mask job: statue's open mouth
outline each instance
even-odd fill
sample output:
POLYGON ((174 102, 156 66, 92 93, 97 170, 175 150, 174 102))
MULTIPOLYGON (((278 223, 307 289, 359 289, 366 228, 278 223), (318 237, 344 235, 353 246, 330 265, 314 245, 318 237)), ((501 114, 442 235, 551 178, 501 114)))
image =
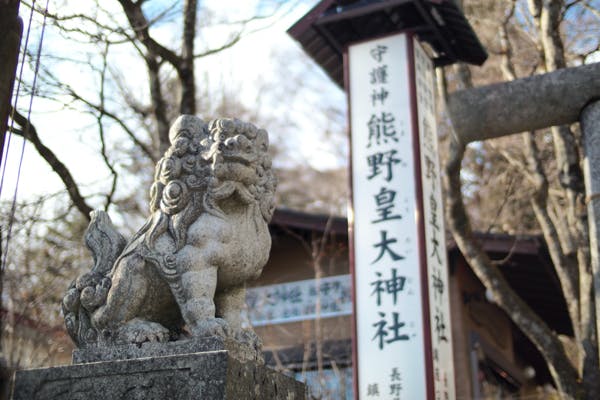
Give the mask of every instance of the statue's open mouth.
POLYGON ((229 150, 225 148, 218 146, 213 146, 209 151, 205 152, 202 156, 205 160, 209 160, 215 157, 221 156, 224 160, 243 164, 247 166, 254 163, 258 160, 258 156, 254 153, 245 153, 238 150, 229 150))
POLYGON ((224 151, 226 152, 221 152, 221 154, 225 160, 240 163, 248 166, 253 163, 257 160, 257 156, 253 154, 251 154, 253 155, 236 152, 231 152, 224 151))

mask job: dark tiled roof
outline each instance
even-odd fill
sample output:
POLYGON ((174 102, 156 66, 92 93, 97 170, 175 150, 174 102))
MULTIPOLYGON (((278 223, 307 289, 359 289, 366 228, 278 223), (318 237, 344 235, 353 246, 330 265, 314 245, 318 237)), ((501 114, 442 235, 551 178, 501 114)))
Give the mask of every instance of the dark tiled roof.
POLYGON ((354 42, 386 35, 405 30, 410 30, 418 35, 419 39, 430 44, 437 54, 434 62, 438 65, 445 65, 460 61, 480 65, 487 59, 487 54, 462 12, 452 0, 323 0, 288 30, 289 34, 300 43, 309 56, 315 60, 340 87, 344 87, 343 54, 348 45, 354 42))

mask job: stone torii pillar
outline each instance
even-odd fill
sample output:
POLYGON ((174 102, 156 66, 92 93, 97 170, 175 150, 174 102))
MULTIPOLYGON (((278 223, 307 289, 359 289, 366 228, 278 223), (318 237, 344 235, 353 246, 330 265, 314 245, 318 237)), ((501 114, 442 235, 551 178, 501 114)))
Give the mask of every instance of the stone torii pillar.
MULTIPOLYGON (((588 215, 590 249, 591 259, 591 264, 593 275, 594 296, 596 311, 596 320, 597 338, 600 331, 600 283, 600 100, 596 99, 584 107, 582 112, 580 121, 583 134, 584 154, 584 175, 586 191, 586 199, 588 215)), ((600 337, 598 340, 600 349, 600 337)))

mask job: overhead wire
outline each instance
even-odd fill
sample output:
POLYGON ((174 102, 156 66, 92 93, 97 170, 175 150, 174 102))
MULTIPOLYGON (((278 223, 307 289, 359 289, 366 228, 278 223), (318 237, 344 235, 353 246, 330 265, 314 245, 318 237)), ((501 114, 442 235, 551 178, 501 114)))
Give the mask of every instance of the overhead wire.
POLYGON ((11 124, 8 130, 8 139, 2 155, 2 169, 0 181, 0 195, 3 193, 4 181, 6 173, 7 163, 12 136, 14 129, 14 115, 19 99, 22 79, 29 41, 34 10, 35 10, 35 6, 36 0, 33 0, 31 7, 30 12, 25 39, 25 43, 22 47, 22 52, 19 75, 15 92, 15 98, 11 113, 11 124))
MULTIPOLYGON (((16 207, 18 191, 24 156, 26 141, 25 137, 30 127, 30 121, 33 102, 39 70, 42 49, 47 19, 49 0, 46 0, 45 8, 43 14, 43 21, 36 56, 34 72, 29 101, 26 126, 22 127, 24 135, 19 157, 19 161, 17 169, 16 181, 12 199, 8 224, 7 234, 2 256, 1 270, 4 271, 6 267, 8 251, 10 241, 15 217, 16 207)), ((31 11, 27 34, 27 37, 23 52, 24 56, 22 61, 17 90, 15 97, 15 105, 11 113, 13 117, 17 106, 18 92, 22 79, 23 67, 31 26, 32 17, 36 2, 32 2, 31 11)), ((12 132, 14 125, 14 118, 12 118, 10 132, 12 132)), ((4 179, 4 174, 6 166, 5 160, 2 178, 2 182, 4 179)), ((2 187, 0 183, 0 194, 2 187)))

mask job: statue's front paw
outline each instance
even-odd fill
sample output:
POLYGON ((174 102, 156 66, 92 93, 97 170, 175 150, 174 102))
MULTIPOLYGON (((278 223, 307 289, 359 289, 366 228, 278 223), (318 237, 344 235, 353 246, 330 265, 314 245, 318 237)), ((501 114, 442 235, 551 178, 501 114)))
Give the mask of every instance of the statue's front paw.
POLYGON ((235 334, 235 338, 237 341, 247 345, 251 348, 261 352, 262 346, 262 341, 258 335, 254 331, 250 329, 243 329, 235 334))
POLYGON ((80 291, 75 288, 70 288, 67 292, 63 298, 63 302, 62 303, 64 308, 66 312, 72 313, 77 311, 79 307, 80 303, 80 291))
POLYGON ((108 293, 111 286, 111 280, 105 277, 100 280, 100 282, 93 286, 88 286, 84 288, 81 292, 80 300, 82 305, 86 309, 91 312, 93 311, 102 305, 105 304, 108 293))
POLYGON ((193 336, 202 337, 211 336, 215 336, 226 337, 230 336, 231 332, 230 328, 228 324, 224 319, 220 318, 210 318, 198 322, 193 326, 190 327, 193 336))
POLYGON ((117 341, 126 343, 141 344, 147 342, 167 342, 170 338, 170 333, 168 329, 158 323, 139 319, 135 319, 130 321, 119 329, 117 341))

